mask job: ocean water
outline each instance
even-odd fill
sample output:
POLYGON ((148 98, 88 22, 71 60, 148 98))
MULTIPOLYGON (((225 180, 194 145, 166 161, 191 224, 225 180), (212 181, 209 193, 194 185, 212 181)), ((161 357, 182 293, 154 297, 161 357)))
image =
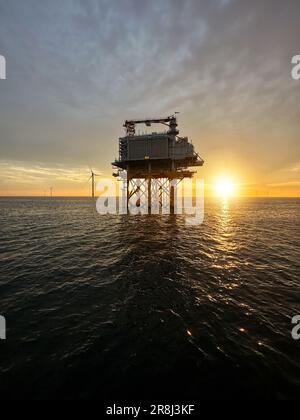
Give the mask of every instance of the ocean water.
POLYGON ((96 399, 118 403, 137 400, 150 402, 189 401, 194 403, 203 399, 300 398, 300 342, 292 339, 292 317, 300 314, 299 287, 300 199, 255 199, 207 200, 205 207, 205 223, 199 226, 186 226, 184 216, 99 216, 91 199, 32 199, 0 198, 0 314, 7 318, 7 341, 0 341, 0 398, 62 399, 96 399))

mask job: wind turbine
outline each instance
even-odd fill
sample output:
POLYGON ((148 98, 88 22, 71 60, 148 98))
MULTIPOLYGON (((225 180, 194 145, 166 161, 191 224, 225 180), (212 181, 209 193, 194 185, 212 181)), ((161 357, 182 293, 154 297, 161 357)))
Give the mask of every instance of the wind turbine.
POLYGON ((95 196, 95 178, 96 176, 100 176, 99 174, 93 173, 95 172, 91 169, 90 168, 91 174, 91 175, 88 181, 88 183, 91 179, 92 181, 92 198, 96 197, 95 196))

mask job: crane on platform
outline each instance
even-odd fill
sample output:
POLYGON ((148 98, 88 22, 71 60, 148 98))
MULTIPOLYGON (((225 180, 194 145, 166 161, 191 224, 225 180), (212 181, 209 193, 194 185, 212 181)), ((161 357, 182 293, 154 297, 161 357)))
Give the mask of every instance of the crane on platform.
POLYGON ((127 136, 134 136, 136 133, 136 125, 140 124, 144 124, 148 127, 149 127, 153 124, 163 124, 169 127, 169 134, 177 135, 180 133, 177 129, 177 124, 176 115, 179 112, 175 112, 174 115, 169 116, 165 118, 152 118, 140 119, 126 120, 124 124, 125 131, 127 136))

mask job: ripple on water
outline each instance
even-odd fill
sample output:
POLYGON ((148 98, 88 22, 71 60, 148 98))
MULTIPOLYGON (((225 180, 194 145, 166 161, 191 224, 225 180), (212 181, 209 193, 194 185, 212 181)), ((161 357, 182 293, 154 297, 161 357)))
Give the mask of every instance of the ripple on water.
POLYGON ((291 317, 299 311, 299 200, 236 200, 225 203, 207 201, 205 222, 202 226, 187 227, 183 216, 98 217, 91 200, 77 199, 37 200, 0 199, 1 254, 1 313, 7 315, 9 339, 1 351, 0 370, 4 378, 1 390, 4 394, 40 397, 58 395, 84 397, 95 395, 101 390, 104 397, 121 389, 132 389, 137 384, 136 393, 146 388, 145 377, 150 385, 154 377, 157 392, 166 388, 183 395, 210 397, 217 395, 252 395, 286 397, 296 395, 299 390, 300 366, 298 347, 290 338, 291 317))

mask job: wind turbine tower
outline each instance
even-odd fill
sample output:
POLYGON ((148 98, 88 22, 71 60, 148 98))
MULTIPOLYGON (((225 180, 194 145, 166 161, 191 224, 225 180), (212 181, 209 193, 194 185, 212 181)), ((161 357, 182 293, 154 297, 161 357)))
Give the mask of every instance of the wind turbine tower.
POLYGON ((91 168, 91 175, 89 179, 89 181, 92 180, 92 198, 96 197, 95 196, 95 177, 100 176, 99 174, 94 173, 94 172, 91 168))

